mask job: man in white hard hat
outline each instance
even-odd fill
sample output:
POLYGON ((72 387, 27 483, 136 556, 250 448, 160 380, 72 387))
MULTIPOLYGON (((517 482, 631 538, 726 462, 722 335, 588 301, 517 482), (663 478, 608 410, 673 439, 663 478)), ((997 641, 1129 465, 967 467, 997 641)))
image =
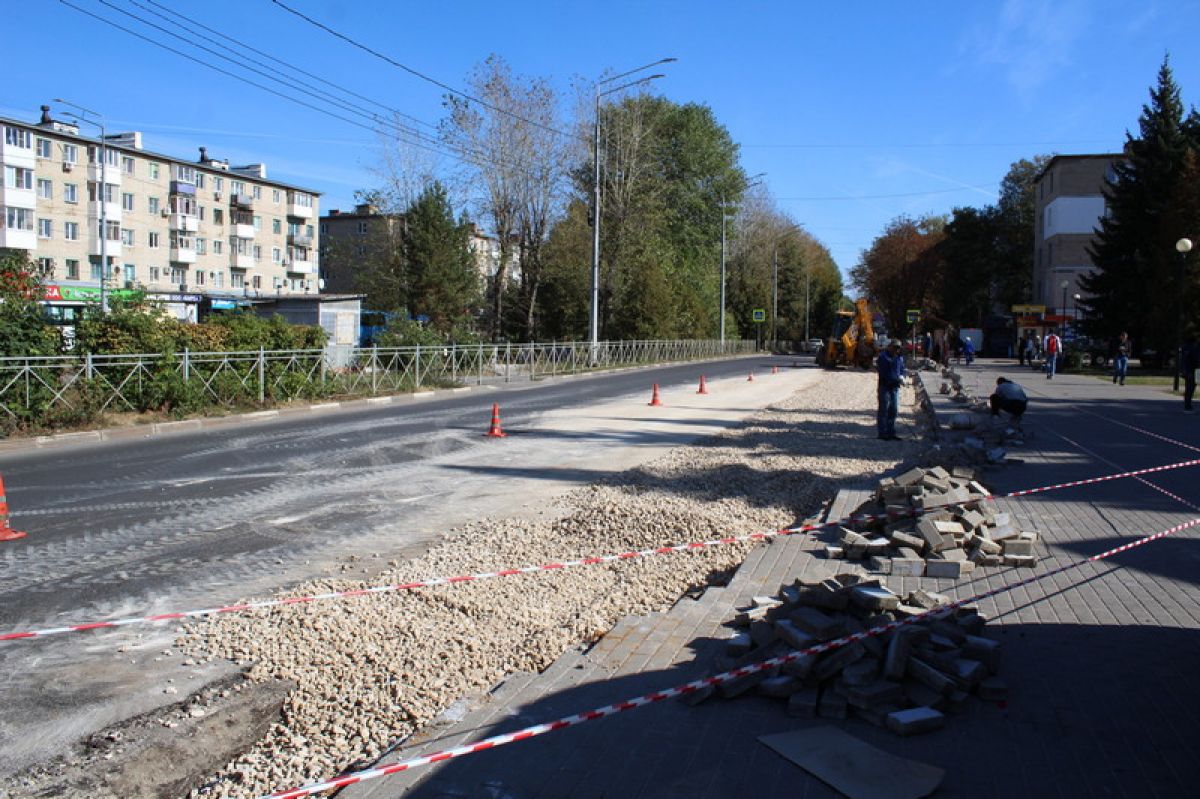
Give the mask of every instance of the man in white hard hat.
POLYGON ((897 339, 891 339, 877 360, 878 383, 877 390, 878 403, 877 420, 878 439, 892 441, 901 440, 895 431, 895 421, 898 413, 899 393, 905 373, 904 357, 901 351, 902 343, 897 339))

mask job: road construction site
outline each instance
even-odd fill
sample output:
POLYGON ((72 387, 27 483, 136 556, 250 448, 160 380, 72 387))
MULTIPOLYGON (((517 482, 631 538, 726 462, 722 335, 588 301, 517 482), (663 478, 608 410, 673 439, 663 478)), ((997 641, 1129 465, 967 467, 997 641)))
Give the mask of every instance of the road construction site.
MULTIPOLYGON (((6 769, 0 796, 210 796, 315 795, 339 787, 346 796, 560 796, 929 795, 1177 795, 1197 778, 1196 737, 1186 720, 1200 708, 1186 668, 1200 650, 1193 501, 1197 432, 1150 393, 1062 375, 1050 387, 1028 383, 1032 409, 1020 429, 992 424, 980 407, 998 365, 925 372, 902 395, 901 443, 874 437, 875 381, 870 373, 799 368, 791 359, 759 359, 745 376, 709 382, 705 396, 681 381, 663 387, 658 406, 647 391, 589 408, 545 414, 490 440, 481 475, 498 483, 488 500, 431 514, 443 527, 400 550, 381 530, 365 532, 328 564, 306 548, 322 578, 291 582, 281 595, 242 590, 188 622, 149 622, 129 605, 77 623, 133 619, 122 628, 40 632, 33 616, 17 620, 30 636, 0 641, 7 665, 44 646, 58 659, 129 664, 152 708, 96 729, 40 759, 36 740, 2 742, 30 768, 6 769), (1091 562, 1091 557, 1163 530, 1169 534, 1091 562), (859 760, 849 777, 829 765, 849 752, 859 760), (822 763, 812 761, 813 735, 833 748, 822 763), (258 609, 232 606, 249 595, 267 601, 258 609), (617 443, 584 454, 598 436, 617 443), (912 766, 898 778, 889 757, 912 766)), ((5 691, 33 690, 36 676, 8 679, 5 691)), ((376 502, 385 509, 390 489, 375 485, 376 502)))

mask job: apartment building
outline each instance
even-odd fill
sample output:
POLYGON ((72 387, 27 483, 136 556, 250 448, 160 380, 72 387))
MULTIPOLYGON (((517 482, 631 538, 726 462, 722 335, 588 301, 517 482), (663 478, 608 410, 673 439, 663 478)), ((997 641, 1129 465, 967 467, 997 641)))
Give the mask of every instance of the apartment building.
POLYGON ((1080 312, 1075 296, 1082 294, 1080 278, 1094 269, 1088 249, 1093 243, 1100 220, 1108 213, 1102 189, 1115 180, 1114 167, 1124 156, 1111 154, 1055 155, 1042 170, 1035 182, 1034 270, 1032 291, 1034 305, 1045 306, 1047 322, 1060 323, 1071 321, 1080 312))
POLYGON ((196 162, 143 150, 141 133, 109 134, 103 140, 82 135, 76 123, 53 119, 45 105, 36 125, 0 117, 0 246, 29 251, 47 285, 47 302, 51 315, 70 315, 99 298, 101 284, 114 295, 138 287, 183 319, 196 320, 200 307, 228 307, 239 298, 318 294, 318 192, 268 179, 265 165, 236 166, 209 156, 202 146, 196 162))
MULTIPOLYGON (((389 257, 401 247, 403 214, 382 212, 373 204, 358 204, 351 213, 332 208, 327 215, 320 217, 320 275, 325 284, 325 290, 333 292, 352 292, 357 290, 356 276, 364 264, 376 259, 389 257)), ((481 278, 487 280, 493 277, 499 264, 499 240, 483 232, 478 226, 472 225, 468 244, 481 278)), ((516 280, 520 278, 519 259, 514 247, 513 262, 510 266, 510 273, 516 280)))

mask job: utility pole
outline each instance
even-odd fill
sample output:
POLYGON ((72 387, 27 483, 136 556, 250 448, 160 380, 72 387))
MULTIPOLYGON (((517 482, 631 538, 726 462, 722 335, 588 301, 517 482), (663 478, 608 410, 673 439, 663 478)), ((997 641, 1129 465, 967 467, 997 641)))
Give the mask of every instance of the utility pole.
POLYGON ((106 129, 102 117, 95 112, 71 102, 55 97, 56 102, 79 109, 83 115, 67 113, 66 116, 97 126, 100 131, 99 155, 101 160, 100 181, 96 196, 100 206, 99 214, 101 271, 100 284, 100 304, 102 317, 108 315, 107 285, 109 273, 107 238, 107 171, 106 129), (101 118, 99 122, 87 118, 88 114, 101 118))
POLYGON ((773 267, 772 290, 772 308, 771 337, 772 351, 776 350, 777 338, 777 333, 776 322, 778 314, 778 243, 773 249, 773 267))

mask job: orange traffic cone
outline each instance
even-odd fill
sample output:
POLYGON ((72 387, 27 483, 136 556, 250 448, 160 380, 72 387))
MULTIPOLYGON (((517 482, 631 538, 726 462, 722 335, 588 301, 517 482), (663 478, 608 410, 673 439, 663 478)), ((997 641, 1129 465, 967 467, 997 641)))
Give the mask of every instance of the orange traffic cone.
POLYGON ((747 382, 752 382, 754 381, 754 377, 753 372, 750 372, 748 377, 747 382))
POLYGON ((487 437, 505 437, 506 435, 501 428, 498 403, 493 403, 491 425, 489 430, 486 434, 487 437))
POLYGON ((6 541, 17 540, 26 537, 27 533, 14 530, 9 526, 8 521, 9 513, 6 498, 5 490, 2 476, 0 476, 0 541, 6 541))
POLYGON ((652 398, 648 406, 661 406, 665 404, 660 401, 659 386, 656 382, 653 386, 652 398))
POLYGON ((708 394, 706 386, 705 376, 701 374, 700 378, 699 387, 697 394, 708 394))

